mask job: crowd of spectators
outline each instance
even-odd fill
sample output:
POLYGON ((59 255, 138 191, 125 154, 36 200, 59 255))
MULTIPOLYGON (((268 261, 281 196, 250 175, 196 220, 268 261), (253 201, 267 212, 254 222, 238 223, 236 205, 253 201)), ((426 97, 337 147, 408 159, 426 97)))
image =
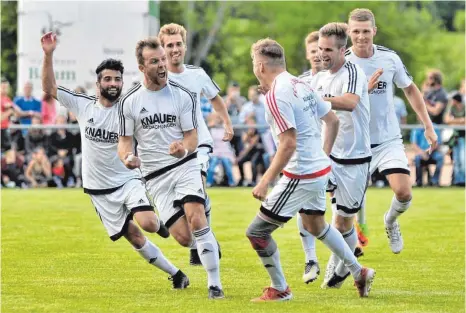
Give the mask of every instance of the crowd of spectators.
MULTIPOLYGON (((10 128, 10 124, 37 125, 56 125, 77 124, 76 118, 62 107, 51 97, 46 95, 40 100, 33 98, 33 85, 28 82, 23 87, 23 93, 12 100, 9 96, 9 82, 2 78, 1 87, 1 157, 2 186, 29 188, 48 186, 62 187, 81 187, 81 142, 78 129, 70 129, 57 127, 53 129, 31 128, 24 130, 10 128)), ((213 110, 209 101, 201 95, 201 109, 214 141, 214 148, 207 176, 207 186, 221 185, 226 186, 254 186, 270 164, 275 153, 275 148, 270 130, 265 120, 266 98, 258 92, 258 86, 250 86, 247 90, 247 98, 241 95, 241 85, 237 82, 231 82, 227 87, 224 99, 233 125, 237 125, 232 142, 222 142, 223 127, 221 118, 213 110)), ((437 129, 440 146, 435 150, 427 153, 429 146, 424 137, 422 129, 413 129, 408 136, 407 148, 412 152, 411 162, 415 170, 415 186, 439 186, 446 155, 453 164, 451 185, 464 186, 465 180, 465 131, 448 129, 444 130, 437 129)), ((428 72, 424 83, 421 87, 429 114, 435 126, 443 124, 454 125, 465 125, 465 80, 461 82, 459 89, 449 93, 444 89, 442 73, 436 69, 428 72)), ((407 123, 408 112, 404 100, 394 95, 395 111, 400 125, 407 123)), ((385 178, 376 173, 372 177, 373 184, 383 186, 387 183, 385 178)), ((77 87, 76 92, 87 93, 82 87, 77 87)))

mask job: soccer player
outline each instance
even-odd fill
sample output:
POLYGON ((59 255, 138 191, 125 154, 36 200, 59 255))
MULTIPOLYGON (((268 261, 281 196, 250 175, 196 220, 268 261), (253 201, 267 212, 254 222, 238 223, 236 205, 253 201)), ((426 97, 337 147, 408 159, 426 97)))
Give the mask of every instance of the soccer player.
POLYGON ((128 168, 140 167, 150 193, 154 200, 162 220, 173 236, 182 246, 190 247, 194 236, 201 261, 208 275, 208 294, 210 299, 224 298, 219 271, 219 259, 217 242, 207 223, 204 207, 205 196, 196 149, 198 145, 197 132, 197 101, 189 90, 168 79, 167 62, 166 54, 158 38, 148 38, 137 43, 136 54, 139 69, 144 75, 144 80, 130 89, 120 102, 120 133, 118 151, 120 157, 128 168), (133 154, 133 135, 137 142, 137 156, 133 154))
MULTIPOLYGON (((318 43, 319 51, 325 70, 316 74, 311 85, 325 100, 330 102, 340 121, 339 132, 330 155, 332 162, 332 175, 337 187, 334 192, 332 200, 332 206, 335 226, 342 234, 351 251, 354 252, 358 240, 353 225, 354 217, 360 209, 364 199, 369 179, 369 166, 371 159, 369 128, 370 109, 366 76, 360 67, 346 60, 344 56, 347 42, 347 28, 345 23, 330 23, 325 25, 320 29, 318 43)), ((322 288, 333 287, 339 288, 349 273, 341 260, 338 264, 336 255, 332 254, 327 269, 322 288)))
POLYGON ((123 236, 127 239, 145 260, 169 274, 175 289, 185 289, 189 284, 188 278, 164 256, 161 250, 145 236, 133 221, 133 217, 142 229, 151 233, 157 233, 166 239, 169 235, 168 230, 157 217, 146 194, 145 186, 137 170, 129 170, 120 160, 117 153, 119 119, 117 101, 121 93, 123 84, 122 76, 124 69, 121 62, 113 59, 104 60, 96 69, 97 79, 96 85, 99 92, 99 98, 73 92, 63 87, 56 85, 53 66, 53 53, 57 46, 56 35, 52 33, 46 33, 41 39, 42 48, 44 52, 44 57, 42 73, 42 88, 45 93, 52 96, 76 116, 80 126, 83 159, 82 163, 83 169, 82 173, 84 192, 89 195, 97 213, 112 240, 116 241, 123 236))
MULTIPOLYGON (((300 237, 305 255, 305 264, 304 273, 302 279, 307 284, 316 280, 320 273, 320 269, 316 253, 315 242, 315 237, 304 228, 300 213, 297 216, 297 223, 300 237)), ((323 67, 318 48, 319 31, 314 31, 309 33, 305 39, 306 58, 310 63, 311 69, 298 77, 310 85, 314 76, 323 69, 323 67)), ((324 133, 325 129, 322 123, 322 133, 324 133)))
MULTIPOLYGON (((349 15, 349 34, 353 46, 346 51, 346 59, 360 66, 368 77, 379 71, 380 75, 375 89, 371 91, 369 95, 371 108, 370 127, 370 140, 373 158, 370 164, 370 174, 378 169, 380 173, 385 175, 394 193, 390 207, 383 217, 391 251, 396 254, 401 252, 403 248, 403 240, 397 218, 410 207, 412 199, 409 164, 405 152, 393 102, 393 94, 394 84, 403 90, 409 102, 423 124, 425 130, 424 134, 433 152, 437 145, 437 136, 428 115, 423 98, 418 88, 414 83, 406 68, 398 55, 393 51, 385 47, 372 44, 377 31, 374 14, 367 9, 355 9, 349 15)), ((359 223, 364 225, 364 216, 359 215, 359 223)))
POLYGON ((373 269, 364 268, 360 265, 340 233, 332 226, 327 224, 324 219, 325 207, 325 191, 330 170, 330 162, 327 155, 331 150, 338 131, 338 120, 329 103, 324 101, 311 90, 310 85, 286 72, 285 56, 283 48, 275 41, 267 38, 260 40, 252 45, 251 52, 254 73, 261 85, 261 90, 269 90, 266 94, 267 106, 266 112, 267 122, 271 127, 278 150, 270 166, 252 192, 254 197, 262 201, 260 210, 246 231, 247 236, 269 274, 272 282, 271 286, 264 289, 263 295, 251 301, 280 301, 292 299, 292 293, 286 282, 280 262, 279 250, 271 235, 273 231, 282 226, 299 211, 306 229, 320 240, 342 259, 353 275, 360 297, 368 296, 375 273, 373 269), (320 118, 327 123, 326 139, 322 150, 320 118), (281 172, 284 174, 279 180, 269 195, 267 195, 268 184, 281 172))
MULTIPOLYGON (((233 136, 233 130, 231 121, 229 117, 228 112, 222 98, 217 94, 220 90, 216 83, 209 77, 203 69, 195 66, 184 64, 184 59, 186 51, 186 31, 184 27, 177 24, 172 23, 162 26, 158 36, 167 56, 167 61, 168 75, 169 79, 188 89, 193 95, 196 101, 196 110, 198 126, 198 148, 197 150, 198 158, 201 164, 201 171, 205 191, 207 171, 209 167, 210 154, 213 150, 213 140, 202 114, 200 99, 201 93, 210 100, 215 110, 222 119, 225 131, 223 141, 230 141, 233 136)), ((190 252, 190 265, 201 265, 201 263, 196 246, 195 240, 193 240, 190 252)), ((211 226, 211 205, 209 197, 205 193, 205 206, 206 214, 209 226, 211 226)), ((174 225, 171 227, 177 227, 180 225, 174 225)))

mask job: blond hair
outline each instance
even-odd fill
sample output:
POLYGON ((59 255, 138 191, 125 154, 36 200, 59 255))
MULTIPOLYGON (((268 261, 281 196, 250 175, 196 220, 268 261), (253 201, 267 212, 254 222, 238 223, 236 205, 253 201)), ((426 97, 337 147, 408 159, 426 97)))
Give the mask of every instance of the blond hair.
POLYGON ((347 31, 348 27, 346 23, 339 23, 333 22, 335 23, 329 23, 323 26, 319 31, 319 36, 322 37, 328 37, 335 36, 337 40, 339 47, 339 48, 344 47, 347 45, 347 31))
POLYGON ((261 39, 252 45, 251 50, 251 57, 253 57, 257 54, 261 55, 269 59, 272 65, 276 65, 285 66, 285 53, 283 47, 276 41, 269 38, 264 38, 266 39, 261 39))
POLYGON ((136 46, 136 53, 135 53, 137 58, 138 64, 143 65, 144 63, 144 59, 142 53, 144 48, 156 49, 160 47, 161 47, 161 45, 160 40, 156 37, 151 37, 146 39, 138 41, 138 42, 136 46))
POLYGON ((319 31, 314 31, 310 33, 309 33, 305 39, 305 44, 306 46, 311 43, 316 42, 318 41, 319 37, 319 31))
POLYGON ((371 21, 373 27, 375 27, 375 17, 372 11, 368 9, 362 8, 357 8, 350 12, 349 16, 349 20, 358 21, 360 22, 371 21))
POLYGON ((183 43, 186 44, 186 29, 181 25, 175 23, 171 23, 163 26, 160 30, 158 35, 159 39, 161 42, 162 46, 164 46, 164 35, 177 35, 177 34, 181 35, 183 43))

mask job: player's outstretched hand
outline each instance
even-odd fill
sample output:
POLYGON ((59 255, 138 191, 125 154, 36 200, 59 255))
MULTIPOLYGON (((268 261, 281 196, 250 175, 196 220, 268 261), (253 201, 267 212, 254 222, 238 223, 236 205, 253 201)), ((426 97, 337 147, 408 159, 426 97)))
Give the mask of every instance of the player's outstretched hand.
POLYGON ((229 123, 225 123, 224 126, 224 131, 225 129, 224 135, 222 139, 222 140, 227 142, 232 140, 233 136, 234 136, 234 132, 233 127, 231 123, 231 122, 229 123))
POLYGON ((428 153, 430 154, 433 151, 437 148, 438 142, 438 137, 434 129, 432 128, 428 128, 426 129, 425 130, 424 135, 426 139, 430 146, 428 153))
POLYGON ((124 164, 127 168, 132 169, 139 168, 141 164, 141 161, 139 157, 134 155, 133 153, 127 153, 125 158, 124 160, 124 164))
POLYGON ((368 91, 369 93, 377 87, 378 81, 378 80, 383 73, 383 69, 379 69, 374 72, 374 73, 370 78, 368 82, 368 91))
POLYGON ((252 193, 254 197, 255 198, 261 201, 264 201, 266 197, 268 188, 268 184, 264 184, 261 180, 253 189, 252 193))
POLYGON ((183 145, 182 142, 178 141, 170 144, 169 149, 169 154, 177 158, 182 158, 187 154, 186 151, 186 150, 183 145))
POLYGON ((44 53, 48 54, 52 53, 55 49, 56 48, 57 40, 56 34, 53 33, 53 32, 49 32, 47 33, 41 37, 41 43, 44 53))

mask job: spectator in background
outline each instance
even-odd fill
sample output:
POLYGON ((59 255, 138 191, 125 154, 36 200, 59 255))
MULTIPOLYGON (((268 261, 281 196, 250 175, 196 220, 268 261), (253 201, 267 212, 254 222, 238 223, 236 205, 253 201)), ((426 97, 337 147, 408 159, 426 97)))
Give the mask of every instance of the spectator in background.
MULTIPOLYGON (((453 170, 453 185, 460 186, 465 186, 465 130, 456 130, 453 135, 449 143, 451 150, 452 148, 453 170)), ((452 96, 451 102, 445 113, 445 123, 451 125, 465 125, 465 108, 464 99, 460 92, 452 96)))
MULTIPOLYGON (((82 161, 81 142, 81 138, 79 128, 75 129, 70 129, 70 132, 72 135, 70 144, 74 161, 73 172, 74 176, 76 179, 75 187, 79 189, 82 185, 82 161)), ((79 124, 75 116, 72 112, 69 112, 68 117, 68 124, 77 125, 79 124)))
POLYGON ((208 118, 210 114, 211 114, 213 110, 212 105, 208 99, 201 93, 200 97, 200 101, 201 111, 206 124, 208 124, 208 118))
POLYGON ((16 151, 13 149, 9 149, 1 159, 1 184, 7 188, 22 187, 25 182, 24 172, 23 174, 24 159, 17 155, 16 151))
POLYGON ((448 102, 448 97, 447 93, 443 87, 443 77, 442 73, 438 70, 430 70, 427 74, 427 78, 424 83, 423 90, 427 110, 431 119, 434 124, 443 124, 443 116, 446 106, 448 102))
MULTIPOLYGON (((224 98, 225 103, 227 107, 230 118, 233 125, 234 126, 239 124, 239 115, 246 100, 240 93, 240 85, 236 82, 231 82, 228 87, 226 96, 224 98)), ((242 145, 241 138, 242 130, 236 130, 232 140, 230 141, 235 151, 235 155, 238 156, 242 149, 242 145)))
POLYGON ((12 149, 15 149, 16 153, 17 153, 18 157, 22 158, 23 162, 25 160, 26 152, 26 140, 24 136, 22 131, 19 129, 10 129, 10 134, 12 149))
MULTIPOLYGON (((242 109, 239 115, 239 124, 245 124, 247 118, 254 117, 258 125, 267 125, 265 114, 265 107, 264 103, 260 101, 260 94, 258 90, 258 85, 254 85, 249 87, 248 92, 248 97, 249 101, 244 104, 242 109)), ((265 128, 258 129, 258 132, 261 134, 265 133, 269 127, 265 128)))
POLYGON ((214 183, 214 177, 216 168, 219 162, 222 164, 229 186, 234 186, 235 184, 233 173, 233 163, 235 159, 234 151, 231 146, 230 142, 223 141, 224 134, 223 121, 221 117, 217 113, 213 112, 213 113, 209 115, 207 119, 208 123, 207 124, 210 129, 214 144, 213 151, 211 154, 211 159, 210 159, 206 182, 208 187, 212 186, 214 183))
POLYGON ((84 87, 80 86, 77 86, 74 91, 77 93, 79 93, 87 95, 87 91, 84 87))
POLYGON ((243 133, 243 144, 244 148, 238 156, 237 161, 240 173, 240 179, 237 185, 242 186, 246 185, 251 187, 256 185, 257 182, 258 170, 261 165, 262 169, 262 173, 264 173, 268 166, 268 162, 263 143, 260 135, 255 127, 256 121, 254 116, 251 116, 246 119, 246 125, 250 126, 247 131, 243 133), (244 163, 251 161, 252 181, 249 183, 245 183, 244 170, 244 163))
POLYGON ((20 119, 21 124, 30 125, 31 123, 31 118, 34 116, 41 116, 41 102, 32 96, 33 86, 31 82, 26 82, 24 86, 23 92, 23 96, 15 97, 14 102, 21 110, 28 113, 29 117, 24 117, 20 119))
POLYGON ((399 97, 394 94, 394 103, 395 111, 398 121, 399 125, 403 125, 407 124, 407 115, 408 115, 405 103, 403 99, 399 97))
POLYGON ((45 125, 53 125, 57 116, 56 104, 55 100, 52 96, 48 94, 44 94, 41 105, 42 123, 45 125))
MULTIPOLYGON (((74 186, 75 182, 74 176, 72 170, 74 163, 72 152, 72 146, 73 134, 64 128, 58 128, 50 134, 49 143, 49 155, 52 162, 56 164, 57 159, 61 159, 63 162, 64 172, 64 180, 68 187, 74 186)), ((66 117, 59 115, 56 120, 55 125, 66 125, 67 120, 66 117)))
MULTIPOLYGON (((439 181, 444 160, 444 155, 438 148, 434 150, 429 154, 429 150, 430 146, 425 137, 423 128, 419 128, 417 129, 413 129, 411 133, 411 145, 414 150, 415 154, 414 160, 416 169, 416 186, 420 187, 423 186, 423 168, 427 168, 429 181, 428 180, 428 185, 435 186, 439 186, 439 181), (432 177, 427 166, 430 164, 435 164, 435 171, 432 177)), ((439 130, 435 128, 435 131, 438 137, 438 142, 442 142, 441 139, 441 134, 439 130)))
POLYGON ((35 149, 32 155, 32 158, 27 167, 25 174, 27 180, 32 188, 42 187, 53 186, 52 179, 51 165, 45 153, 44 149, 41 147, 35 149))
MULTIPOLYGON (((26 137, 25 143, 26 153, 31 153, 37 149, 37 148, 42 147, 45 149, 48 145, 48 137, 43 129, 36 128, 32 128, 28 130, 26 137)), ((32 119, 32 125, 41 125, 41 121, 40 117, 34 116, 32 119)))

